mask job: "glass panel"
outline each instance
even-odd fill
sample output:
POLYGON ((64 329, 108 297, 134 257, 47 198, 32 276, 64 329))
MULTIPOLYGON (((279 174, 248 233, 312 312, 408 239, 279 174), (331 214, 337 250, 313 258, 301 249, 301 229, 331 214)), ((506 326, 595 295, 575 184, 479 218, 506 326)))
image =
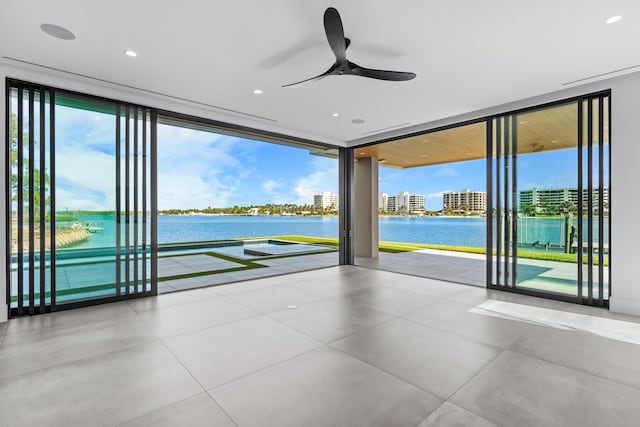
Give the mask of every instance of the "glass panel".
POLYGON ((56 173, 55 177, 56 195, 56 296, 57 304, 85 299, 115 295, 115 255, 116 251, 115 172, 116 160, 114 143, 115 139, 115 111, 112 106, 74 97, 57 96, 55 110, 56 119, 55 128, 56 173))
POLYGON ((598 256, 601 261, 602 269, 603 299, 609 300, 609 255, 610 233, 609 200, 610 174, 609 115, 609 98, 605 96, 603 104, 603 118, 602 129, 604 138, 602 144, 602 195, 599 199, 598 204, 598 214, 601 218, 603 231, 602 237, 599 241, 603 245, 598 247, 598 256))
POLYGON ((48 153, 50 148, 48 127, 50 122, 49 117, 48 93, 44 96, 37 90, 12 88, 9 94, 10 166, 11 183, 10 206, 11 264, 10 291, 11 295, 10 304, 12 308, 26 309, 31 315, 37 307, 43 307, 49 303, 51 282, 49 249, 51 236, 50 223, 50 193, 49 170, 50 165, 48 153))
POLYGON ((517 144, 518 150, 517 171, 518 193, 518 259, 518 287, 577 296, 577 257, 575 249, 577 230, 578 183, 577 162, 577 102, 560 106, 518 115, 517 120, 517 144))

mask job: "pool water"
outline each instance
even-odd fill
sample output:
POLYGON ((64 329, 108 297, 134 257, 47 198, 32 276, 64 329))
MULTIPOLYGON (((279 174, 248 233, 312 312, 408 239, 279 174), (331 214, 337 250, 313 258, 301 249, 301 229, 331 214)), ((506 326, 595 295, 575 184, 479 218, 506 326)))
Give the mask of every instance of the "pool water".
POLYGON ((239 245, 222 246, 211 248, 209 251, 239 258, 247 259, 254 258, 277 255, 284 255, 310 253, 329 250, 334 248, 325 246, 270 240, 266 241, 246 241, 239 245))

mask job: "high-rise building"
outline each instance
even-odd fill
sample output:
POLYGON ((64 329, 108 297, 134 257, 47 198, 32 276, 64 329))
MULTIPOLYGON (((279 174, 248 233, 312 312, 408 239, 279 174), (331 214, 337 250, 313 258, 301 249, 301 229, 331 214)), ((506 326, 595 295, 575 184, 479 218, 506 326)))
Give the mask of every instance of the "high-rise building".
POLYGON ((334 194, 330 192, 323 192, 318 195, 314 195, 314 207, 317 209, 333 211, 338 211, 338 195, 334 194))
POLYGON ((388 196, 387 199, 386 212, 396 213, 398 211, 397 200, 397 196, 388 196))
POLYGON ((409 202, 410 194, 407 192, 400 192, 397 197, 396 202, 397 208, 397 212, 402 213, 408 213, 409 211, 409 202))
MULTIPOLYGON (((548 207, 556 207, 565 202, 571 202, 577 207, 579 202, 578 197, 578 190, 574 188, 534 189, 523 190, 519 191, 519 209, 528 206, 535 206, 536 212, 540 212, 548 207)), ((609 197, 608 188, 603 188, 603 200, 604 210, 608 211, 609 197)), ((598 206, 599 202, 599 188, 593 189, 592 197, 594 206, 598 206)), ((585 205, 588 203, 589 189, 582 189, 582 200, 585 205)))
POLYGON ((424 213, 425 209, 425 196, 423 195, 410 195, 409 198, 409 212, 412 213, 424 213))
POLYGON ((388 210, 388 194, 386 193, 379 193, 378 208, 380 213, 381 212, 387 212, 388 210))
POLYGON ((445 192, 443 195, 443 210, 451 209, 453 212, 466 213, 482 213, 486 212, 486 192, 475 191, 471 191, 467 189, 464 189, 458 192, 445 192))
POLYGON ((402 213, 423 213, 425 210, 425 195, 413 195, 407 192, 401 192, 396 196, 390 196, 386 193, 379 193, 379 212, 402 213))

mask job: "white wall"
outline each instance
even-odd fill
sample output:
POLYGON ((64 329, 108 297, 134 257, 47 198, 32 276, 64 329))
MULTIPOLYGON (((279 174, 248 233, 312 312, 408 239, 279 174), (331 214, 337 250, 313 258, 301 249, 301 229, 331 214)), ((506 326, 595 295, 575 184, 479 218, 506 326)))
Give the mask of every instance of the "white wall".
MULTIPOLYGON (((610 307, 612 311, 640 315, 640 280, 636 271, 637 254, 640 254, 640 229, 634 195, 640 180, 640 106, 640 72, 601 81, 560 91, 435 122, 413 127, 410 131, 418 131, 539 104, 605 89, 612 89, 612 103, 611 192, 610 197, 612 221, 611 240, 612 275, 610 307)), ((62 88, 116 99, 182 113, 224 121, 223 115, 218 112, 173 100, 79 79, 72 79, 54 73, 46 74, 39 71, 13 67, 0 62, 0 78, 2 82, 2 98, 4 94, 5 77, 12 77, 62 88)), ((0 125, 3 148, 0 152, 0 164, 4 166, 5 104, 4 99, 0 103, 0 125)), ((0 322, 7 319, 4 286, 0 293, 0 322)), ((0 242, 6 242, 4 209, 0 209, 0 242)), ((6 246, 0 243, 0 271, 4 272, 6 268, 6 246)), ((240 118, 229 116, 227 122, 250 126, 240 118)), ((3 194, 0 200, 4 201, 6 184, 4 173, 0 177, 3 194)), ((265 130, 287 133, 281 129, 265 126, 265 130)), ((385 136, 400 135, 396 132, 385 136)))

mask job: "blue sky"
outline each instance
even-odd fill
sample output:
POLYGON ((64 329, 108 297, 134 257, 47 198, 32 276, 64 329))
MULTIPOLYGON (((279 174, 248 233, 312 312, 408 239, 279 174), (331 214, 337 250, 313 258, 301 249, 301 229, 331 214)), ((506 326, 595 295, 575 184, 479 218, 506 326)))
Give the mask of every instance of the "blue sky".
POLYGON ((313 204, 313 195, 323 191, 338 192, 338 160, 311 155, 307 150, 182 128, 166 126, 158 126, 158 209, 220 207, 275 203, 313 204))
MULTIPOLYGON (((338 160, 311 155, 307 150, 172 126, 158 125, 158 199, 159 209, 177 208, 181 209, 274 203, 313 204, 313 195, 323 191, 338 192, 338 160)), ((115 189, 113 116, 92 112, 58 107, 57 112, 57 202, 59 209, 113 210, 115 189)), ((480 160, 401 170, 381 167, 379 171, 379 191, 393 195, 402 191, 425 195, 427 210, 441 210, 443 192, 461 190, 486 191, 484 161, 480 160)), ((576 155, 574 150, 561 150, 520 156, 518 161, 519 189, 576 187, 576 155)))

